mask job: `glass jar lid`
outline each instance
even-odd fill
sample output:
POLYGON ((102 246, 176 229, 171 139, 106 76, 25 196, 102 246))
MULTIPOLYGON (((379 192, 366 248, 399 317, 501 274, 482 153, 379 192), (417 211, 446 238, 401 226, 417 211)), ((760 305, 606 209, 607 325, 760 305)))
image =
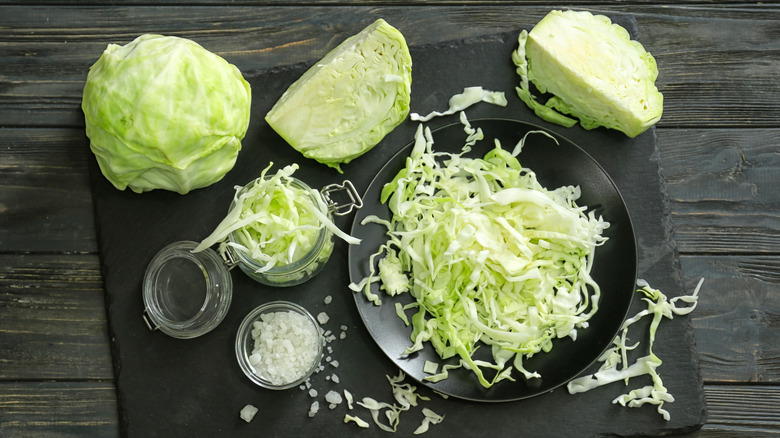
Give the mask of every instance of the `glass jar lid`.
POLYGON ((232 298, 232 281, 229 271, 221 257, 212 248, 196 253, 191 252, 198 244, 191 241, 181 241, 170 244, 158 252, 151 261, 146 270, 143 282, 144 319, 150 330, 159 330, 173 337, 185 339, 198 337, 213 330, 224 318, 229 308, 232 298))

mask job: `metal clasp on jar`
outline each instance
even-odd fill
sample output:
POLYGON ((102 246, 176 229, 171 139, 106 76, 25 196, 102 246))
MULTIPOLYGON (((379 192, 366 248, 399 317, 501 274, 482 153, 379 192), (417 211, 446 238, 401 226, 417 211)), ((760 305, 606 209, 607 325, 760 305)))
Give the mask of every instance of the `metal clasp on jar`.
POLYGON ((343 216, 350 213, 354 210, 362 208, 363 202, 361 197, 354 186, 349 180, 345 180, 342 184, 331 184, 322 188, 320 192, 324 200, 328 206, 329 212, 337 216, 343 216), (331 196, 341 194, 344 199, 344 203, 334 200, 331 196))

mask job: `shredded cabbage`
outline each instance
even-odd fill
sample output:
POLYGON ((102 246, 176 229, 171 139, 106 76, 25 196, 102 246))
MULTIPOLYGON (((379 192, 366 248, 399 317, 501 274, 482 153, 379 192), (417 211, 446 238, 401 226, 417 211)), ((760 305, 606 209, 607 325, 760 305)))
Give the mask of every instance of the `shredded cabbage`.
MULTIPOLYGON (((232 205, 226 216, 209 236, 204 239, 192 252, 199 252, 219 243, 219 251, 224 254, 230 248, 238 249, 262 265, 258 272, 265 272, 276 266, 291 264, 309 253, 314 246, 323 227, 351 244, 357 244, 361 241, 340 230, 323 211, 327 211, 327 207, 319 193, 312 189, 306 189, 294 182, 292 175, 298 168, 297 164, 288 165, 271 175, 267 175, 274 163, 271 163, 254 182, 246 187, 237 186, 232 205)), ((331 251, 323 251, 325 257, 329 256, 331 251)))
POLYGON ((389 222, 370 215, 362 223, 374 222, 386 225, 388 240, 371 259, 372 271, 363 281, 349 286, 353 291, 363 291, 368 299, 380 306, 381 298, 370 291, 371 284, 378 281, 388 295, 408 293, 414 297, 416 311, 412 316, 411 345, 402 353, 407 355, 422 349, 425 342, 429 342, 442 359, 459 357, 459 365, 444 365, 439 373, 425 378, 434 382, 446 378, 450 369, 463 366, 474 372, 482 386, 489 387, 502 379, 510 379, 513 366, 527 378, 540 376, 523 368, 523 359, 552 348, 554 338, 575 337, 597 310, 601 290, 589 275, 596 248, 607 239, 601 234, 610 224, 575 203, 580 195, 579 187, 565 186, 552 190, 544 188, 530 169, 522 167, 518 159, 498 144, 482 158, 469 158, 464 155, 482 134, 471 126, 461 112, 467 141, 461 153, 455 154, 434 151, 432 133, 420 124, 407 164, 381 192, 381 201, 389 206, 392 216, 389 222), (481 342, 491 349, 493 362, 472 358, 481 342), (373 260, 383 255, 378 270, 373 268, 373 260), (486 376, 482 369, 494 370, 492 379, 486 376))
POLYGON ((345 414, 344 421, 344 423, 353 422, 359 427, 364 428, 368 428, 370 424, 360 418, 349 414, 345 414))
POLYGON ((413 121, 419 121, 424 122, 428 121, 434 117, 450 115, 466 109, 471 106, 480 102, 485 102, 500 106, 507 106, 507 101, 504 92, 486 90, 478 86, 464 88, 463 92, 452 96, 448 102, 449 106, 444 112, 434 111, 425 116, 421 116, 416 113, 411 113, 409 118, 413 121))
MULTIPOLYGON (((396 432, 400 421, 401 412, 408 411, 413 407, 417 407, 420 401, 430 401, 429 397, 423 396, 418 393, 416 386, 403 382, 406 376, 404 373, 399 371, 398 375, 394 377, 386 376, 387 379, 391 386, 393 396, 395 403, 380 402, 370 397, 365 397, 360 401, 356 403, 369 411, 375 424, 381 429, 387 432, 396 432), (380 415, 383 411, 388 424, 386 424, 380 421, 380 415)), ((424 417, 420 425, 413 434, 420 434, 426 432, 431 424, 438 424, 443 421, 444 416, 437 414, 429 409, 423 408, 422 410, 424 417)))
POLYGON ((571 394, 585 392, 600 386, 623 380, 628 384, 630 378, 645 375, 651 375, 653 384, 633 390, 616 398, 612 402, 631 407, 638 407, 648 404, 657 405, 657 411, 667 421, 671 420, 669 412, 663 408, 665 402, 673 402, 674 398, 665 387, 657 369, 662 363, 661 359, 653 353, 652 349, 659 324, 663 318, 673 319, 674 315, 686 315, 694 310, 698 302, 698 294, 704 279, 702 278, 691 295, 682 295, 669 300, 660 290, 652 288, 647 281, 640 279, 636 282, 644 296, 648 307, 624 322, 621 334, 615 337, 613 344, 598 360, 603 363, 596 373, 577 378, 568 383, 567 388, 571 394), (626 345, 629 326, 648 315, 652 315, 652 321, 649 330, 648 354, 639 358, 633 364, 628 365, 627 351, 636 349, 638 343, 630 346, 626 345), (678 306, 678 300, 687 305, 678 306))
POLYGON ((438 414, 431 410, 427 408, 423 408, 422 410, 424 417, 420 425, 413 433, 416 435, 421 434, 427 432, 431 424, 439 424, 444 420, 444 416, 438 414))

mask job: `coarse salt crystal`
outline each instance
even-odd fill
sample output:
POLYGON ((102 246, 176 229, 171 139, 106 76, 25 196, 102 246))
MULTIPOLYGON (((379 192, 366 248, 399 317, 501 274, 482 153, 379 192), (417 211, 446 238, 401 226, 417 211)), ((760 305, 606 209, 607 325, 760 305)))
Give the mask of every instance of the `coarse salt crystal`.
POLYGON ((340 404, 343 400, 341 395, 340 393, 333 390, 331 390, 325 395, 325 399, 329 404, 336 405, 340 404))
POLYGON ((317 319, 320 324, 325 324, 328 322, 329 318, 328 314, 325 312, 321 312, 317 315, 317 319))
POLYGON ((319 403, 318 401, 314 401, 311 405, 308 414, 309 417, 314 417, 318 411, 319 409, 319 403))
POLYGON ((252 405, 248 404, 241 409, 240 414, 241 419, 242 419, 248 423, 248 422, 253 421, 252 420, 258 411, 258 410, 259 409, 252 405))
POLYGON ((249 359, 257 374, 263 377, 273 384, 280 385, 292 382, 302 377, 314 364, 317 358, 320 339, 318 329, 306 316, 295 312, 282 311, 262 315, 260 319, 253 324, 252 337, 256 343, 249 359))

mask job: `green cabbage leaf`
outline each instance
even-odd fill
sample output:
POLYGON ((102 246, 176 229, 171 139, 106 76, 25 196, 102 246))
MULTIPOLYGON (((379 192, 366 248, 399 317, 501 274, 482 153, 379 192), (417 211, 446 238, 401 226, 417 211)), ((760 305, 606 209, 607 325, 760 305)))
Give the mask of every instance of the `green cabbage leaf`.
POLYGON ((521 82, 516 91, 521 100, 541 118, 550 122, 569 127, 579 122, 584 129, 593 129, 600 126, 621 131, 630 137, 639 135, 660 120, 663 108, 663 97, 655 85, 658 74, 656 60, 639 42, 631 39, 628 31, 605 16, 583 11, 555 11, 550 12, 529 32, 522 30, 518 38, 518 47, 511 57, 521 82), (534 85, 540 93, 553 95, 543 104, 532 93, 530 84, 534 85))
POLYGON ((286 90, 267 114, 265 120, 282 138, 303 155, 341 171, 340 165, 345 164, 370 150, 407 117, 411 98, 412 60, 405 39, 401 33, 381 18, 359 33, 348 38, 308 70, 286 90))
POLYGON ((233 168, 249 123, 251 89, 238 68, 193 41, 177 37, 146 34, 123 46, 110 44, 90 69, 83 92, 82 107, 91 149, 104 176, 119 190, 130 189, 138 193, 159 188, 185 194, 194 189, 208 186, 221 179, 233 168))

